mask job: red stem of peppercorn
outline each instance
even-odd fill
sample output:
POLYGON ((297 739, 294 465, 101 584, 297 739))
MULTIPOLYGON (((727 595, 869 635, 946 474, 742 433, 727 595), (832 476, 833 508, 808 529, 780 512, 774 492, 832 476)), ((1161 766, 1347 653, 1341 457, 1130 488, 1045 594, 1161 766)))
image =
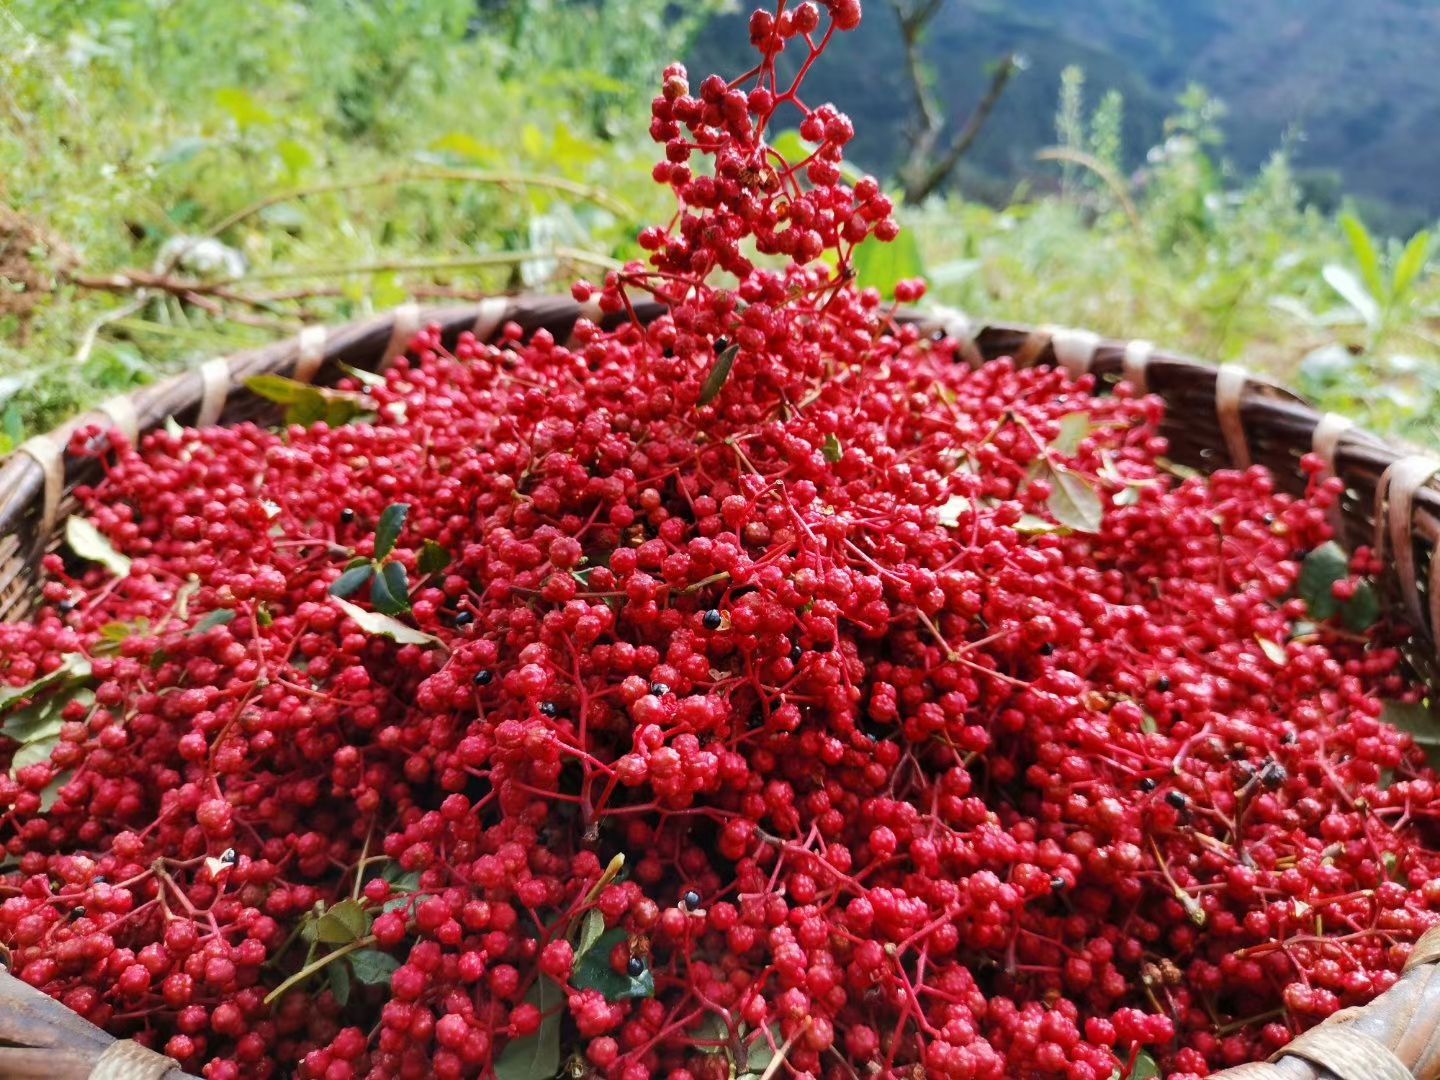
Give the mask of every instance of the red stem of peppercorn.
MULTIPOLYGON (((664 319, 605 332, 582 320, 570 348, 507 325, 497 346, 426 330, 371 394, 378 420, 344 427, 153 432, 134 448, 113 432, 81 431, 70 448, 104 462, 104 482, 80 493, 88 517, 133 563, 123 580, 46 561, 45 606, 30 623, 0 627, 0 674, 14 687, 88 657, 50 728, 54 748, 0 779, 0 935, 20 976, 98 1024, 147 1042, 210 1077, 465 1077, 542 1080, 573 1059, 608 1080, 726 1080, 732 1074, 1111 1078, 1147 1056, 1178 1078, 1266 1055, 1307 1024, 1385 989, 1440 902, 1440 859, 1426 846, 1440 810, 1435 779, 1408 736, 1379 722, 1382 699, 1408 694, 1388 628, 1357 637, 1328 622, 1299 632, 1298 558, 1327 539, 1334 480, 1290 499, 1260 469, 1180 481, 1161 468, 1160 402, 999 360, 973 372, 849 280, 854 245, 894 238, 892 208, 872 179, 843 183, 840 154, 854 131, 833 107, 803 108, 798 85, 833 34, 859 23, 856 0, 757 12, 750 29, 762 61, 739 85, 712 76, 693 97, 683 68, 667 67, 651 124, 680 212, 640 238, 651 257, 575 294, 619 314, 639 287, 671 306, 664 319), (363 627, 329 593, 353 554, 406 569, 404 624, 432 637, 401 645, 363 627), (783 105, 817 148, 802 167, 785 164, 761 138, 783 105), (1091 532, 1057 523, 1055 489, 1104 504, 1091 532), (376 551, 376 523, 398 502, 410 507, 393 552, 376 551), (781 87, 775 58, 800 41, 801 76, 781 87), (452 561, 423 573, 429 541, 452 561)), ((1359 551, 1335 598, 1347 601, 1375 560, 1359 551)))

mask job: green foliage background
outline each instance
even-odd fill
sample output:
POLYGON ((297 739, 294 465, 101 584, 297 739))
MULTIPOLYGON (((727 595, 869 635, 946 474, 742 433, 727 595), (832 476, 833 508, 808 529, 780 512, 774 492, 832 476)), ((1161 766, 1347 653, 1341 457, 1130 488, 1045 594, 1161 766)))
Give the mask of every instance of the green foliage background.
MULTIPOLYGON (((193 0, 0 0, 0 453, 81 406, 213 355, 270 340, 313 320, 350 320, 417 294, 422 299, 551 288, 633 254, 636 225, 668 215, 668 199, 649 180, 648 101, 665 59, 687 55, 721 0, 676 5, 654 0, 261 0, 242 5, 193 0), (262 302, 237 304, 211 292, 201 307, 162 292, 95 288, 96 279, 129 269, 154 270, 173 239, 209 235, 245 259, 232 289, 262 302), (225 224, 234 214, 290 190, 304 193, 225 224)), ((1020 189, 1004 207, 953 195, 903 211, 916 242, 873 264, 877 285, 923 270, 936 300, 987 318, 1083 325, 1117 335, 1142 336, 1213 359, 1242 359, 1383 430, 1433 443, 1440 401, 1440 288, 1429 268, 1428 233, 1407 247, 1306 206, 1284 153, 1247 179, 1226 166, 1216 102, 1192 90, 1177 103, 1157 148, 1135 147, 1120 95, 1087 95, 1081 72, 1065 80, 1055 135, 1072 160, 1032 165, 1043 196, 1020 189), (1131 177, 1120 162, 1144 156, 1145 168, 1131 177)))

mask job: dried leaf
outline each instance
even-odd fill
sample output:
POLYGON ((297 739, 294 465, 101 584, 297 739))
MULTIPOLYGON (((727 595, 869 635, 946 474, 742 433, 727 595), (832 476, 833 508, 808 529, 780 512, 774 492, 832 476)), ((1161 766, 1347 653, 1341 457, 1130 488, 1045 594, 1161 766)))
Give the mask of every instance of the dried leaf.
POLYGON ((72 516, 67 519, 65 534, 66 542, 74 553, 84 559, 99 563, 117 577, 125 577, 130 573, 131 559, 117 551, 93 523, 80 516, 72 516))
POLYGON ((1256 635, 1255 639, 1263 652, 1270 661, 1278 666, 1283 666, 1287 661, 1287 655, 1283 646, 1273 640, 1256 635))
POLYGON ((1093 430, 1089 412, 1071 412, 1061 418, 1058 433, 1050 445, 1051 450, 1067 457, 1076 454, 1083 439, 1093 430))
POLYGON ((940 524, 952 528, 958 526, 961 515, 972 509, 972 504, 966 496, 954 494, 937 508, 937 519, 940 524))
POLYGON ((1052 489, 1047 505, 1057 522, 1079 532, 1098 533, 1103 523, 1103 505, 1099 496, 1092 486, 1078 474, 1064 469, 1052 469, 1051 474, 1052 489))
POLYGON ((377 612, 369 612, 337 596, 334 601, 361 629, 372 635, 382 636, 403 645, 411 644, 426 647, 443 646, 443 642, 438 638, 400 622, 393 618, 377 612))

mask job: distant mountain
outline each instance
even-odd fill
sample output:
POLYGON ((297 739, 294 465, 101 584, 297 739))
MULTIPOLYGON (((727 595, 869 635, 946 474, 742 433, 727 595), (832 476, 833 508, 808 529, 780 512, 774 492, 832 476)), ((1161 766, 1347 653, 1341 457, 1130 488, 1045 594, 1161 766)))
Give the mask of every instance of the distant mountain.
MULTIPOLYGON (((1339 173, 1345 190, 1415 218, 1440 214, 1440 0, 948 0, 932 26, 925 51, 952 114, 961 118, 987 83, 986 64, 1007 50, 1018 50, 1030 60, 1029 69, 1014 82, 966 164, 965 182, 973 193, 1001 196, 1008 187, 1034 171, 1033 151, 1052 142, 1060 72, 1070 63, 1085 67, 1090 102, 1113 86, 1126 96, 1126 149, 1134 159, 1161 136, 1163 119, 1186 84, 1198 82, 1229 105, 1227 154, 1240 168, 1254 169, 1291 133, 1300 137, 1291 144, 1298 168, 1339 173)), ((893 14, 884 0, 870 0, 860 32, 840 39, 832 57, 815 70, 810 98, 834 100, 855 118, 860 132, 854 156, 869 169, 888 172, 904 139, 900 118, 908 115, 909 96, 893 14)), ((697 69, 735 70, 746 42, 743 15, 723 15, 700 39, 693 61, 697 69)))

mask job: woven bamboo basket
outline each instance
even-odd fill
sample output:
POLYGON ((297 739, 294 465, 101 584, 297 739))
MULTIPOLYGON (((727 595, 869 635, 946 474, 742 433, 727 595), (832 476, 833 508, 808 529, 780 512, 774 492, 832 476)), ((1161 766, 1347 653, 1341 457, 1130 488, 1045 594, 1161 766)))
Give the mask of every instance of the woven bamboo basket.
MULTIPOLYGON (((1322 415, 1292 392, 1231 365, 1215 366, 1161 352, 1145 341, 1118 342, 1067 328, 974 325, 959 313, 939 310, 904 314, 903 318, 955 344, 957 361, 974 364, 1006 355, 1023 365, 1058 365, 1076 374, 1093 373, 1102 387, 1124 380, 1168 403, 1164 427, 1174 461, 1201 471, 1260 464, 1270 468, 1280 488, 1299 493, 1305 482, 1298 463, 1302 455, 1316 451, 1347 487, 1335 521, 1343 544, 1375 544, 1389 566, 1387 597, 1415 630, 1415 662, 1426 669, 1435 659, 1436 632, 1440 629, 1440 560, 1430 557, 1440 541, 1440 460, 1383 441, 1333 414, 1322 415)), ((543 329, 565 342, 579 318, 597 314, 566 298, 489 299, 477 305, 424 309, 412 304, 369 320, 335 328, 312 327, 293 339, 226 358, 112 401, 23 446, 0 466, 0 621, 23 619, 36 601, 38 557, 60 544, 59 525, 74 507, 72 488, 94 480, 93 465, 64 454, 69 433, 81 424, 98 422, 135 437, 171 419, 193 426, 276 420, 275 406, 244 389, 246 378, 267 372, 319 384, 338 380, 344 365, 377 372, 392 363, 422 326, 438 324, 447 345, 468 331, 487 341, 511 320, 530 333, 543 329)), ((1268 1063, 1247 1064, 1218 1075, 1233 1080, 1438 1080, 1440 1071, 1440 935, 1440 926, 1417 942, 1401 980, 1366 1007, 1343 1010, 1296 1039, 1268 1063)), ((117 1041, 18 979, 0 973, 0 1080, 186 1080, 175 1062, 128 1040, 117 1041)), ((653 319, 663 310, 654 303, 636 305, 640 318, 653 319)))

